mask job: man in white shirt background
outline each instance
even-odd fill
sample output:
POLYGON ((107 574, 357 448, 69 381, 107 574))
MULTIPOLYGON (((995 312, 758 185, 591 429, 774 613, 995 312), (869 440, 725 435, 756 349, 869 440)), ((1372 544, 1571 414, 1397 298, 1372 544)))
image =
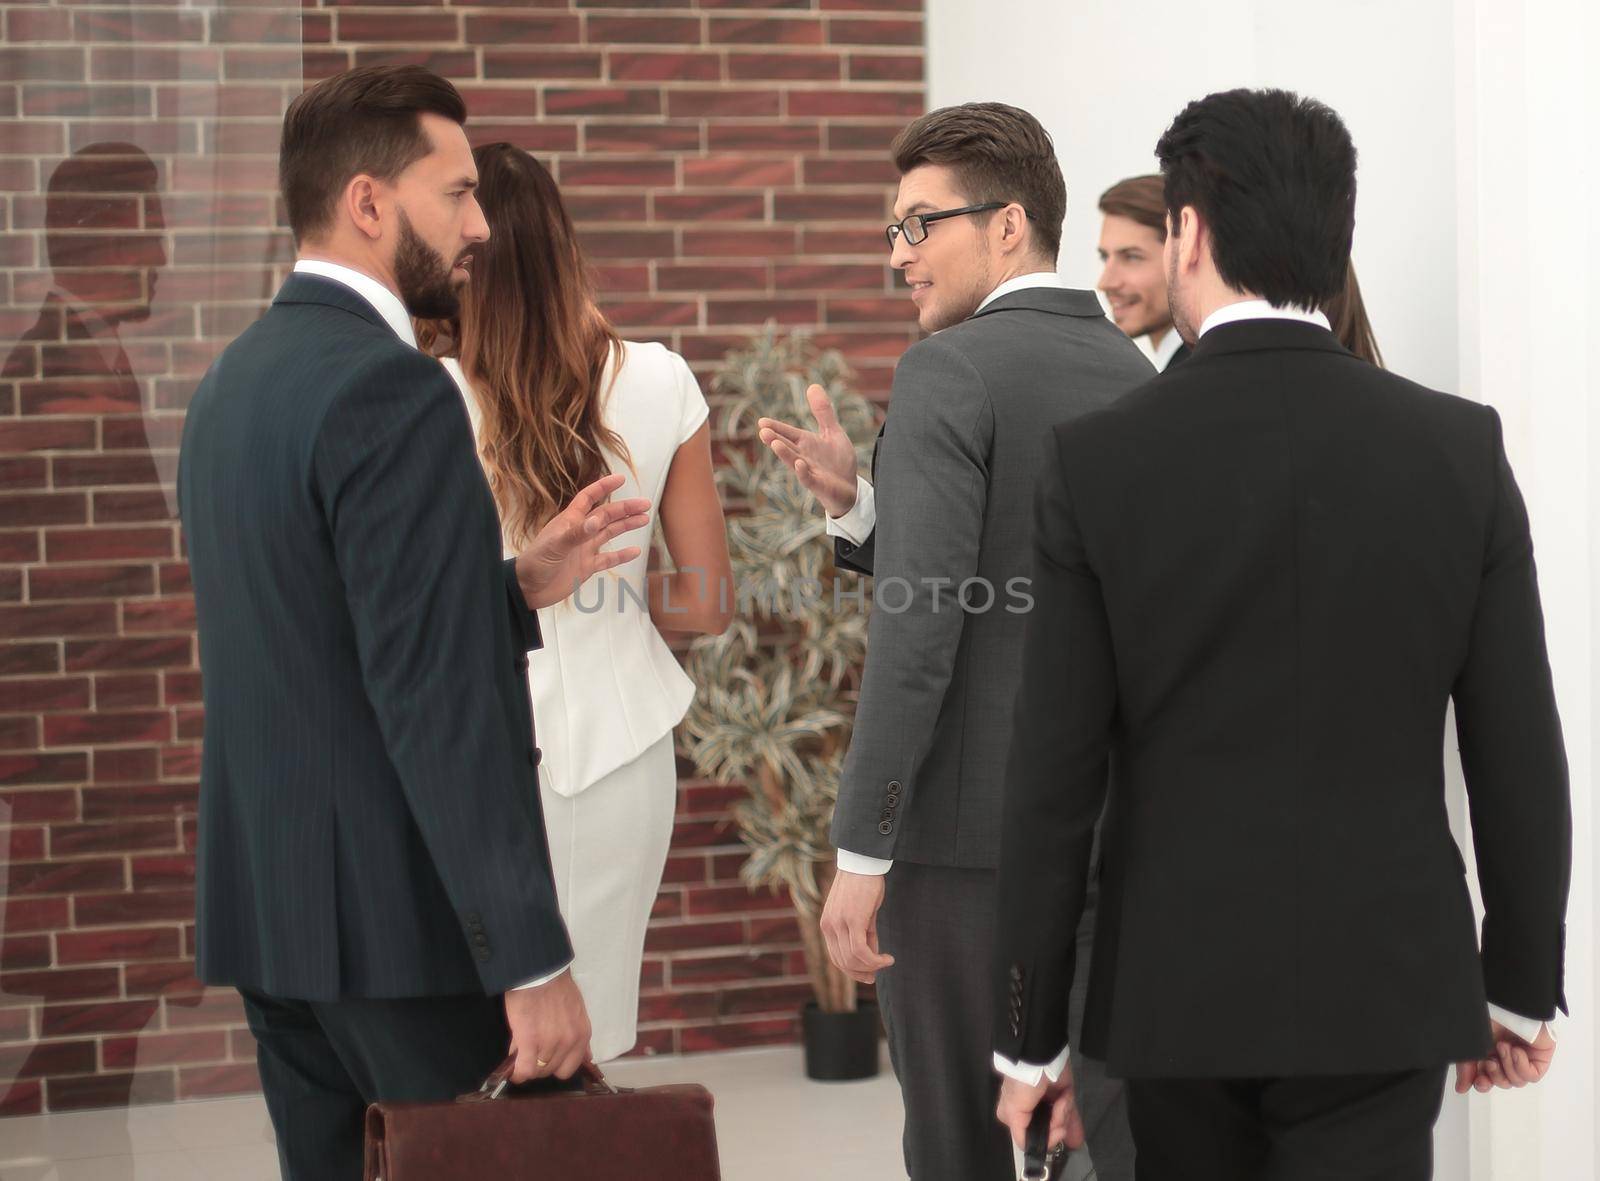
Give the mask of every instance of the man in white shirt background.
POLYGON ((1168 302, 1165 269, 1163 260, 1166 226, 1161 176, 1145 175, 1122 180, 1102 193, 1098 205, 1103 218, 1098 250, 1103 269, 1097 285, 1107 298, 1113 320, 1131 337, 1145 342, 1157 371, 1162 373, 1188 356, 1188 347, 1174 328, 1168 302))
MULTIPOLYGON (((875 604, 854 735, 843 773, 833 831, 839 868, 822 921, 834 962, 862 982, 874 979, 905 1104, 904 1150, 912 1181, 996 1181, 1016 1175, 1011 1145, 993 1118, 998 1076, 980 1013, 997 995, 990 965, 1000 806, 1025 611, 1032 524, 1026 511, 1050 425, 1106 406, 1151 375, 1150 363, 1108 319, 1093 293, 1066 289, 1055 271, 1066 189, 1048 134, 1030 114, 1001 104, 981 103, 933 111, 906 128, 892 149, 901 180, 889 235, 893 265, 904 272, 922 329, 935 334, 911 347, 899 362, 870 487, 855 475, 855 457, 820 389, 810 391, 818 432, 763 419, 762 437, 824 504, 840 566, 875 575, 875 604)), ((1131 1181, 1131 1148, 1118 1090, 1086 1069, 1079 1078, 1093 1159, 1101 1181, 1131 1181)))

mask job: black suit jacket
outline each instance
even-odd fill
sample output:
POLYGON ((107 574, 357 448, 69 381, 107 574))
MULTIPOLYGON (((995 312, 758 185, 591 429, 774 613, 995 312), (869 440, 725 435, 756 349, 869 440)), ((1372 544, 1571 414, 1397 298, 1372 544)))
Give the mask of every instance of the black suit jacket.
POLYGON ((195 587, 206 714, 198 848, 198 972, 205 981, 304 999, 494 993, 557 968, 572 956, 556 900, 538 797, 525 653, 538 644, 537 625, 501 555, 501 531, 459 394, 440 363, 401 342, 365 299, 333 280, 295 274, 263 318, 229 346, 204 377, 187 415, 180 464, 180 501, 195 587))
POLYGON ((1035 586, 1005 805, 1000 878, 998 1048, 1009 1057, 1048 1062, 1067 1041, 1066 1002, 1093 827, 1112 776, 1103 840, 1102 893, 1082 1048, 1124 1077, 1231 1077, 1398 1071, 1478 1057, 1488 1048, 1486 1000, 1535 1018, 1563 1009, 1564 916, 1571 856, 1567 770, 1547 659, 1528 523, 1492 409, 1424 389, 1353 357, 1324 329, 1278 320, 1224 325, 1205 335, 1189 360, 1103 412, 1055 429, 1054 456, 1038 491, 1035 586), (1448 826, 1442 761, 1447 705, 1454 700, 1485 910, 1480 961, 1462 860, 1448 826))

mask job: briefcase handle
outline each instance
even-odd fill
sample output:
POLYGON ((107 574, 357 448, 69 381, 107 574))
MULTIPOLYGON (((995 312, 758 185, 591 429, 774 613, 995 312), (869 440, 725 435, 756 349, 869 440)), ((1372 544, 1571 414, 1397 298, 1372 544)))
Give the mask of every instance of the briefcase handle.
POLYGON ((1058 1175, 1057 1170, 1066 1156, 1065 1144, 1052 1149, 1048 1143, 1053 1104, 1046 1099, 1041 1101, 1035 1109, 1025 1138, 1024 1169, 1022 1176, 1025 1181, 1048 1181, 1058 1175))
MULTIPOLYGON (((509 1085, 516 1061, 516 1054, 511 1054, 486 1078, 477 1092, 461 1096, 461 1102, 490 1101, 499 1098, 509 1085)), ((578 1076, 584 1081, 584 1092, 590 1095, 614 1095, 620 1093, 619 1089, 607 1080, 598 1065, 590 1060, 579 1069, 578 1076)))

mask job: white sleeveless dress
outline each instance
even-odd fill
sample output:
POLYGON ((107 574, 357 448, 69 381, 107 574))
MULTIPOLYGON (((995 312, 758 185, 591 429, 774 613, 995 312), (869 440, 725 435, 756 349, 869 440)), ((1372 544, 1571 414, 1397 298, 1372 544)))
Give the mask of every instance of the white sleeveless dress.
MULTIPOLYGON (((670 844, 677 795, 672 730, 685 714, 695 689, 649 617, 646 576, 650 533, 642 529, 611 544, 638 544, 643 552, 631 562, 596 577, 564 603, 538 612, 544 647, 529 654, 529 683, 540 750, 540 789, 560 904, 576 952, 573 970, 593 1024, 592 1053, 600 1063, 626 1053, 636 1042, 639 982, 645 932, 670 844)), ((659 344, 625 342, 620 369, 602 407, 603 420, 627 445, 631 466, 608 453, 610 469, 626 478, 615 498, 646 496, 658 507, 673 456, 708 418, 708 405, 685 361, 659 344)), ((458 363, 444 362, 463 392, 476 435, 479 411, 458 363)))

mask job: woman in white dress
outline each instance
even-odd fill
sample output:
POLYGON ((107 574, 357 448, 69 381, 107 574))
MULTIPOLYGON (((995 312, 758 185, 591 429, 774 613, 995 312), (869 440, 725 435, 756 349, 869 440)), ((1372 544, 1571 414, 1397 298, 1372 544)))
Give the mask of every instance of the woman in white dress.
POLYGON ((650 497, 676 572, 647 573, 648 552, 593 581, 559 607, 539 611, 544 647, 530 654, 528 671, 538 738, 540 788, 559 896, 575 950, 574 972, 593 1024, 592 1053, 602 1063, 628 1051, 636 1042, 639 979, 646 926, 664 869, 677 801, 672 733, 693 698, 693 687, 660 632, 719 633, 728 627, 735 601, 722 511, 713 479, 707 404, 685 360, 658 344, 622 342, 600 312, 569 217, 552 177, 531 155, 507 143, 475 150, 480 177, 477 195, 491 229, 491 239, 475 251, 458 321, 422 335, 445 344, 446 366, 463 389, 484 466, 501 511, 508 555, 518 550, 575 492, 610 471, 627 478, 617 497, 650 497))

